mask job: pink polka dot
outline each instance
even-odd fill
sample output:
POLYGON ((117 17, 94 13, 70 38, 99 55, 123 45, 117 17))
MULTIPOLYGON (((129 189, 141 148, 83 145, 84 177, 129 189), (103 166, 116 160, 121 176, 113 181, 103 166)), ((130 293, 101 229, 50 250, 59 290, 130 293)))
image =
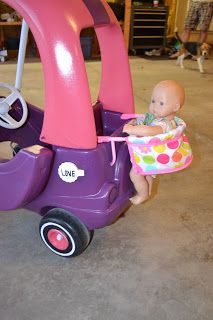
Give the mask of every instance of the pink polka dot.
POLYGON ((173 149, 174 149, 178 148, 179 144, 180 143, 176 140, 168 143, 167 144, 168 148, 173 149))
POLYGON ((187 164, 187 163, 191 162, 192 158, 191 156, 188 156, 186 159, 185 163, 187 164))
POLYGON ((160 139, 155 137, 155 138, 150 139, 149 143, 153 143, 154 144, 159 143, 162 141, 160 139))
POLYGON ((183 141, 186 142, 188 142, 188 138, 184 135, 183 137, 183 141))
POLYGON ((169 156, 166 154, 162 154, 157 157, 157 161, 162 164, 167 164, 169 161, 169 156))

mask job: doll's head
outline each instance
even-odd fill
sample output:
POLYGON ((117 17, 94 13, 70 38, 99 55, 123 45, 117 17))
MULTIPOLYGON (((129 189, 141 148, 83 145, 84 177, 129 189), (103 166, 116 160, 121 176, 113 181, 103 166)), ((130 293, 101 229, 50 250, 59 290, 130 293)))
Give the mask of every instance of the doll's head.
POLYGON ((149 106, 149 111, 153 114, 158 118, 172 116, 181 108, 184 103, 185 98, 185 94, 184 89, 177 81, 171 80, 165 80, 160 82, 154 87, 151 98, 151 102, 149 106))

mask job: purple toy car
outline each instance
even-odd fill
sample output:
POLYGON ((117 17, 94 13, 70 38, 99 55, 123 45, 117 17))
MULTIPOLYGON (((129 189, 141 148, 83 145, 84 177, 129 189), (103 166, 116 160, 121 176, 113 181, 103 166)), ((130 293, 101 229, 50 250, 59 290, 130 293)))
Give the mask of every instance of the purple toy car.
POLYGON ((15 88, 2 82, 0 86, 10 89, 11 94, 0 99, 0 122, 1 128, 0 141, 14 141, 19 148, 12 160, 2 160, 0 164, 0 183, 1 193, 0 210, 10 210, 23 207, 33 210, 42 216, 39 228, 42 241, 55 253, 64 257, 76 256, 83 252, 90 242, 95 229, 109 225, 120 215, 129 204, 128 200, 134 190, 129 178, 130 162, 126 142, 116 144, 117 159, 114 165, 110 165, 112 155, 110 144, 98 143, 98 136, 122 136, 123 121, 119 116, 123 113, 134 113, 132 87, 128 59, 121 29, 112 11, 104 0, 69 0, 51 1, 51 18, 47 19, 50 14, 48 1, 38 0, 6 0, 5 2, 14 8, 23 18, 15 88), (39 51, 44 72, 45 90, 45 99, 44 112, 32 105, 25 102, 20 92, 28 28, 32 31, 39 51), (99 95, 96 104, 92 105, 80 39, 80 31, 88 27, 93 27, 97 36, 101 51, 102 73, 99 95))

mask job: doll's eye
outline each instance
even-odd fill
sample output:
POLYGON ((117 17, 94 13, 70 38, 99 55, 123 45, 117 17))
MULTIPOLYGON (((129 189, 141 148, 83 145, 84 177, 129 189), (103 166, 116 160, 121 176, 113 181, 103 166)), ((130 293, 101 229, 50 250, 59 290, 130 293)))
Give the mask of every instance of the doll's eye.
POLYGON ((161 101, 160 104, 162 107, 164 104, 164 102, 161 101))
POLYGON ((155 100, 153 98, 151 102, 154 103, 155 103, 155 100))

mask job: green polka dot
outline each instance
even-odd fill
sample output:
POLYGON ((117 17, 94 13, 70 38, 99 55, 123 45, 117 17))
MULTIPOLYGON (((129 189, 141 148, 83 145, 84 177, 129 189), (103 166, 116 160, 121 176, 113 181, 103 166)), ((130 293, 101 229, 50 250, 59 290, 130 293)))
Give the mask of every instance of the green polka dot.
POLYGON ((145 156, 144 155, 143 160, 146 164, 153 164, 155 161, 154 157, 150 156, 145 156))
POLYGON ((189 150, 190 148, 189 144, 187 143, 183 143, 182 146, 183 148, 189 150))

